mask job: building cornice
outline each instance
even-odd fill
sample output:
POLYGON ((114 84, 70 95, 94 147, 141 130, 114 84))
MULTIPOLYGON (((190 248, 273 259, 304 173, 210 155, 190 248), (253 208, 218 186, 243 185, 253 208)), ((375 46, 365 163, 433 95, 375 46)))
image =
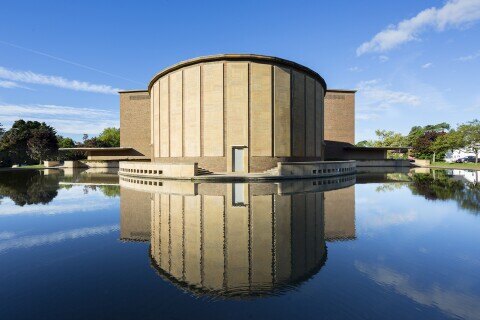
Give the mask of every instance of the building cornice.
POLYGON ((308 74, 320 82, 326 93, 327 89, 327 86, 325 81, 318 73, 307 67, 292 61, 276 57, 253 54, 219 54, 215 55, 203 56, 183 61, 162 70, 153 77, 148 86, 148 91, 149 93, 153 85, 158 79, 167 74, 182 68, 201 63, 205 63, 219 61, 243 61, 265 63, 298 69, 308 74))

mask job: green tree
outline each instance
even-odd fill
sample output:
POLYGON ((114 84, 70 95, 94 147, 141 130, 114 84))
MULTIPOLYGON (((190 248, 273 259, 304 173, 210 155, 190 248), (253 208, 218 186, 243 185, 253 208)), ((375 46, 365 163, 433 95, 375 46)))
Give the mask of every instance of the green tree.
POLYGON ((10 162, 8 157, 8 153, 6 149, 2 146, 2 137, 5 133, 5 130, 2 124, 0 122, 0 167, 8 166, 10 162))
POLYGON ((444 159, 445 153, 452 149, 462 148, 461 135, 458 131, 452 129, 452 130, 447 133, 437 136, 437 137, 430 146, 430 149, 433 153, 433 163, 438 159, 444 159))
MULTIPOLYGON (((87 158, 84 152, 76 151, 61 151, 58 155, 58 160, 79 160, 87 158)), ((59 148, 75 148, 78 144, 72 139, 68 137, 64 137, 60 135, 57 135, 57 139, 59 148)))
POLYGON ((378 138, 377 143, 374 144, 374 146, 381 147, 402 147, 406 146, 406 139, 401 133, 393 132, 395 131, 380 130, 376 130, 375 132, 378 138))
POLYGON ((37 160, 41 164, 43 160, 50 160, 56 158, 58 151, 58 143, 55 129, 49 126, 42 122, 41 126, 31 131, 31 136, 27 142, 27 154, 33 159, 37 160))
POLYGON ((82 142, 81 147, 92 148, 98 148, 103 147, 103 148, 107 147, 111 147, 109 144, 105 142, 100 140, 96 137, 95 137, 84 140, 83 143, 82 142))
POLYGON ((373 143, 371 141, 367 140, 363 140, 357 143, 356 144, 357 147, 371 147, 373 143))
POLYGON ((4 161, 3 165, 9 166, 12 164, 32 164, 36 162, 28 153, 28 147, 27 142, 32 136, 32 131, 38 128, 43 124, 36 121, 30 121, 18 120, 13 123, 12 128, 5 132, 0 141, 0 149, 3 150, 4 156, 6 160, 4 161))
POLYGON ((109 146, 110 147, 119 147, 120 145, 120 129, 112 127, 109 127, 104 129, 97 139, 101 142, 109 146))
POLYGON ((431 159, 436 155, 436 151, 432 150, 432 146, 436 139, 446 134, 450 128, 450 124, 444 122, 438 124, 422 126, 416 126, 412 127, 406 139, 408 144, 412 147, 412 155, 417 158, 422 159, 431 159))
POLYGON ((426 132, 434 132, 439 133, 441 132, 445 133, 446 132, 450 129, 450 125, 447 123, 443 122, 438 124, 422 126, 416 126, 412 127, 407 137, 407 143, 410 147, 416 144, 418 139, 423 137, 424 136, 426 132))
POLYGON ((393 131, 383 130, 376 130, 375 133, 378 139, 372 140, 363 140, 356 144, 356 146, 361 147, 406 147, 406 137, 399 133, 393 131))
POLYGON ((462 146, 471 150, 475 153, 475 160, 478 164, 478 154, 480 150, 480 121, 476 119, 472 120, 472 121, 462 124, 458 127, 458 131, 462 138, 462 146))

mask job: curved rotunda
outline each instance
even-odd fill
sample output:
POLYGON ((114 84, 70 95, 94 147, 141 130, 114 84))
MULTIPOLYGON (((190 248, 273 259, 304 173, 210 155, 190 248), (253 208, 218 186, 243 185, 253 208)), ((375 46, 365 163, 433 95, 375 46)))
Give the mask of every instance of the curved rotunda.
POLYGON ((192 163, 197 162, 199 167, 215 172, 262 172, 276 166, 278 162, 307 161, 322 161, 324 156, 323 129, 325 82, 321 76, 309 68, 287 60, 267 56, 240 54, 228 54, 196 58, 182 62, 166 69, 157 74, 149 84, 148 91, 150 96, 152 161, 160 163, 192 163))

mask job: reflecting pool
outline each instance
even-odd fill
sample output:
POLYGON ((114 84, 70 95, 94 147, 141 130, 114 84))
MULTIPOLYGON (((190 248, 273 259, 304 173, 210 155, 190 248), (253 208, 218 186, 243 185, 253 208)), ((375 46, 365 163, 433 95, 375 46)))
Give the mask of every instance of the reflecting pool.
POLYGON ((89 170, 85 171, 31 170, 0 171, 0 319, 177 319, 190 318, 211 319, 278 318, 366 319, 480 319, 480 185, 478 172, 454 170, 440 171, 420 169, 390 174, 379 172, 325 179, 289 181, 274 183, 194 183, 120 177, 113 172, 89 170))

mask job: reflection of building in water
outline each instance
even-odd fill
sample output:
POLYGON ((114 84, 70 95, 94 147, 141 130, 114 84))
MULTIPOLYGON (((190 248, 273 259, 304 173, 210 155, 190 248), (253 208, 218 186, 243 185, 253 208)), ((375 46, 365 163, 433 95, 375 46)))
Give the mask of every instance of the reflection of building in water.
POLYGON ((355 239, 355 185, 347 188, 337 190, 325 193, 325 235, 327 239, 331 241, 336 240, 340 240, 355 239))
MULTIPOLYGON (((278 184, 195 184, 184 182, 163 181, 157 192, 134 191, 121 183, 122 208, 122 238, 138 240, 151 230, 151 254, 152 264, 158 271, 160 275, 184 289, 197 294, 206 294, 224 297, 239 297, 256 296, 275 293, 295 286, 317 273, 326 260, 325 229, 324 211, 328 201, 333 211, 333 201, 343 201, 342 196, 347 197, 346 205, 342 205, 341 210, 334 210, 334 215, 342 215, 331 220, 328 231, 336 237, 354 238, 354 188, 350 187, 338 196, 333 195, 340 190, 323 193, 326 189, 316 181, 307 181, 278 184), (148 212, 150 219, 140 211, 148 212), (334 230, 339 223, 340 231, 334 230), (139 201, 149 205, 140 205, 139 201), (146 227, 149 220, 150 228, 146 227)), ((341 186, 353 185, 354 180, 341 186)))
POLYGON ((169 276, 172 280, 187 284, 190 288, 215 293, 231 295, 248 295, 270 291, 275 287, 300 281, 318 270, 323 263, 326 257, 323 227, 323 192, 315 193, 288 195, 269 194, 255 193, 254 186, 242 185, 226 185, 227 192, 223 195, 189 195, 155 194, 153 199, 151 251, 153 260, 162 273, 169 276), (241 195, 242 202, 235 202, 235 196, 241 195))
POLYGON ((150 194, 144 192, 123 188, 121 188, 120 203, 121 210, 120 223, 121 227, 120 232, 120 236, 122 240, 135 241, 149 241, 151 232, 150 229, 150 212, 151 208, 150 199, 150 194))
POLYGON ((480 180, 480 175, 478 171, 476 170, 471 171, 463 170, 452 170, 451 173, 449 172, 451 174, 455 177, 459 177, 463 178, 466 182, 474 183, 478 183, 480 180))

